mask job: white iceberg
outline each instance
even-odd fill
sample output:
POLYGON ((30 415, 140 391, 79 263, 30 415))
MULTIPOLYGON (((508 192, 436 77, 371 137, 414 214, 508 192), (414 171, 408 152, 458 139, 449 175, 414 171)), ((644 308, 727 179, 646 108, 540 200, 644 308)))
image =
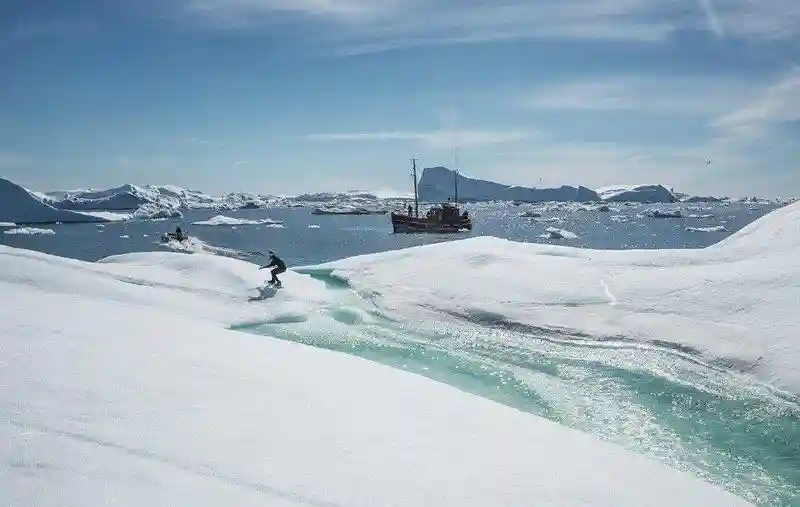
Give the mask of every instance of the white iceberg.
POLYGON ((58 208, 86 211, 135 210, 149 205, 161 209, 204 209, 233 210, 243 208, 261 208, 267 203, 267 199, 257 195, 243 192, 226 194, 218 197, 172 185, 141 185, 125 184, 114 188, 100 190, 86 189, 49 192, 45 194, 38 194, 42 199, 58 208))
POLYGON ((692 203, 721 202, 729 199, 726 197, 701 196, 686 196, 681 199, 682 202, 692 203))
POLYGON ((646 214, 652 218, 682 218, 682 214, 681 210, 677 209, 673 210, 664 210, 657 209, 646 212, 648 213, 646 214))
POLYGON ((168 206, 155 204, 151 203, 147 203, 139 207, 131 216, 131 218, 141 220, 152 220, 175 219, 181 219, 183 216, 182 212, 177 208, 168 206))
POLYGON ((612 202, 658 202, 667 203, 676 202, 678 199, 672 192, 663 185, 657 184, 642 184, 638 185, 620 185, 604 187, 595 190, 602 200, 612 202))
MULTIPOLYGON (((564 186, 557 188, 530 188, 502 184, 484 180, 470 178, 458 174, 458 194, 459 200, 470 201, 489 201, 493 200, 530 202, 545 201, 599 201, 600 197, 594 190, 581 186, 564 186)), ((424 169, 418 185, 419 199, 427 201, 443 201, 454 197, 454 182, 455 172, 447 168, 439 166, 424 169)))
POLYGON ((481 237, 346 259, 317 266, 349 281, 356 289, 374 294, 375 304, 418 320, 453 318, 522 326, 548 327, 565 334, 576 333, 603 339, 619 335, 647 343, 668 343, 694 350, 707 359, 739 365, 763 381, 800 394, 800 342, 796 338, 800 323, 797 302, 800 298, 800 204, 794 204, 768 214, 716 245, 699 250, 595 250, 514 242, 491 237, 481 237))
POLYGON ((135 210, 144 204, 158 202, 158 194, 138 186, 129 184, 99 191, 89 190, 81 190, 47 194, 52 198, 61 193, 59 200, 52 201, 54 206, 63 209, 87 211, 110 210, 135 210))
POLYGON ((540 236, 551 239, 577 239, 577 235, 570 231, 553 227, 549 227, 546 229, 547 233, 540 236))
MULTIPOLYGON (((678 506, 746 506, 751 504, 691 476, 576 431, 418 376, 354 357, 224 329, 236 318, 263 319, 264 308, 274 308, 277 322, 302 322, 308 305, 332 299, 323 282, 293 273, 285 273, 285 287, 266 304, 246 301, 264 277, 255 265, 226 258, 168 253, 129 254, 93 264, 0 246, 0 302, 6 317, 0 323, 5 361, 0 371, 0 458, 4 471, 0 479, 4 503, 55 505, 312 505, 389 506, 412 505, 468 506, 545 504, 550 505, 678 506)), ((442 264, 441 260, 473 260, 480 250, 489 276, 506 261, 528 260, 503 243, 484 239, 400 253, 394 261, 424 272, 410 279, 395 266, 388 270, 406 282, 392 285, 392 297, 418 292, 421 283, 435 283, 456 268, 457 281, 472 264, 442 264)), ((367 268, 360 281, 387 282, 372 270, 388 267, 380 255, 344 263, 367 268)), ((472 288, 477 272, 462 280, 484 298, 491 283, 472 288)))
POLYGON ((57 209, 41 200, 24 188, 8 180, 0 178, 0 221, 21 224, 68 223, 77 222, 102 222, 107 221, 101 218, 71 211, 57 209))
POLYGON ((701 227, 687 227, 684 229, 688 232, 716 232, 725 231, 726 229, 724 225, 717 225, 719 226, 701 227))
POLYGON ((3 234, 14 235, 55 235, 55 231, 52 229, 39 228, 27 227, 17 228, 5 230, 3 234))
POLYGON ((93 216, 106 220, 110 222, 116 222, 128 220, 131 218, 132 214, 128 213, 109 211, 82 211, 81 213, 86 215, 93 216))
POLYGON ((206 220, 193 222, 192 225, 205 226, 229 226, 252 225, 260 225, 267 224, 275 226, 282 224, 282 222, 268 218, 258 219, 253 219, 235 218, 222 215, 218 215, 206 220))

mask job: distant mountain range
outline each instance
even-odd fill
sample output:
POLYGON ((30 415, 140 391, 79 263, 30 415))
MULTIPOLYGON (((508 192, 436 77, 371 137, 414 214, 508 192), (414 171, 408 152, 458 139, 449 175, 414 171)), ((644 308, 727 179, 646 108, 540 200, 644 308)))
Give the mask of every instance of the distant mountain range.
POLYGON ((674 202, 679 200, 666 186, 654 184, 616 186, 593 190, 584 186, 563 186, 556 188, 531 188, 505 184, 463 176, 445 167, 438 166, 424 169, 418 185, 420 199, 426 201, 443 201, 454 196, 454 176, 458 182, 458 200, 463 201, 488 201, 493 200, 535 202, 546 201, 603 201, 674 202))

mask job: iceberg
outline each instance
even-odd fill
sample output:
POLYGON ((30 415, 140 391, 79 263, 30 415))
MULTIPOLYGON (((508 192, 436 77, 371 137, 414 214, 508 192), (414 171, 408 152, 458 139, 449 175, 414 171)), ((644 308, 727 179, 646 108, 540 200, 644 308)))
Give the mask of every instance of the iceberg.
POLYGON ((181 219, 183 216, 182 212, 176 208, 166 205, 160 205, 152 203, 146 203, 139 207, 131 216, 131 218, 141 220, 181 219))
POLYGON ((230 210, 262 207, 266 205, 267 199, 257 195, 243 192, 226 194, 217 198, 199 191, 187 189, 173 185, 149 185, 141 186, 130 184, 125 184, 120 186, 103 190, 87 189, 49 192, 44 194, 38 194, 40 198, 58 208, 85 211, 136 210, 145 207, 155 207, 159 209, 207 209, 230 210))
POLYGON ((90 211, 119 210, 134 210, 145 204, 154 203, 159 199, 157 194, 134 185, 126 184, 119 187, 99 191, 87 190, 64 192, 61 198, 53 201, 53 206, 63 209, 90 211))
MULTIPOLYGON (((144 504, 217 505, 418 505, 471 506, 531 504, 531 499, 548 505, 681 506, 749 506, 748 502, 694 477, 575 430, 409 373, 351 356, 225 329, 230 322, 243 318, 262 319, 265 307, 274 308, 276 322, 297 322, 309 314, 311 305, 331 302, 325 283, 297 273, 285 273, 285 287, 266 304, 247 301, 263 278, 256 265, 223 257, 169 253, 127 254, 91 264, 0 245, 0 295, 5 316, 0 325, 5 360, 0 371, 0 425, 3 499, 8 504, 62 504, 138 506, 144 504)), ((426 276, 408 278, 404 272, 390 269, 406 281, 395 288, 416 292, 421 284, 441 281, 437 259, 474 260, 479 250, 490 275, 519 249, 484 238, 457 243, 455 248, 407 249, 394 260, 404 266, 413 257, 426 276)), ((381 255, 344 262, 366 266, 365 282, 388 257, 381 255)), ((468 272, 467 291, 478 275, 469 263, 457 267, 468 272)))
POLYGON ((596 190, 602 200, 612 202, 649 202, 670 203, 678 201, 678 198, 668 189, 664 186, 659 184, 644 184, 642 185, 619 185, 600 188, 596 190))
POLYGON ((103 222, 108 221, 102 218, 66 210, 57 209, 41 200, 24 188, 6 179, 0 178, 0 221, 21 224, 38 224, 86 222, 103 222))
POLYGON ((690 351, 709 361, 733 365, 776 387, 800 395, 800 342, 795 338, 800 327, 800 314, 795 306, 800 298, 800 204, 793 204, 766 215, 716 245, 703 249, 654 250, 596 250, 514 242, 492 237, 480 237, 346 259, 315 266, 347 281, 357 290, 374 294, 374 303, 388 311, 401 313, 414 320, 444 320, 541 329, 564 336, 589 336, 601 341, 616 336, 651 344, 666 344, 690 351))
POLYGON ((681 210, 677 209, 673 210, 665 210, 655 209, 647 212, 647 215, 653 218, 682 218, 682 214, 681 210))
POLYGON ((726 201, 730 199, 726 197, 700 196, 686 196, 681 199, 681 202, 692 203, 719 202, 726 201))
MULTIPOLYGON (((540 189, 506 185, 489 181, 471 178, 458 174, 458 197, 460 201, 487 201, 496 200, 529 202, 552 201, 599 201, 600 197, 594 190, 581 186, 564 186, 557 188, 544 188, 540 189)), ((455 172, 445 167, 437 166, 424 169, 418 185, 419 198, 424 201, 444 201, 453 197, 455 172)))
POLYGON ((253 219, 235 218, 222 215, 218 215, 206 220, 193 222, 192 225, 205 226, 229 226, 252 225, 261 225, 266 224, 274 226, 281 225, 281 221, 268 218, 258 219, 253 219))
POLYGON ((727 230, 724 225, 717 225, 719 226, 701 227, 687 227, 684 229, 688 232, 719 232, 727 230))
POLYGON ((14 235, 55 235, 55 231, 52 229, 37 228, 27 227, 17 228, 5 230, 3 234, 14 235))
POLYGON ((579 237, 577 235, 570 231, 553 227, 549 227, 546 229, 547 233, 540 236, 551 239, 576 239, 579 237))

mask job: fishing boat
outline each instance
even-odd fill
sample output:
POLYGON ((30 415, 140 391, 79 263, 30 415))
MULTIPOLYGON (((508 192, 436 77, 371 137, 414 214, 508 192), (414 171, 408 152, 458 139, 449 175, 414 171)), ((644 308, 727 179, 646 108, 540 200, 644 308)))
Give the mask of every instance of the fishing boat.
POLYGON ((472 230, 472 221, 467 211, 460 212, 458 201, 458 172, 454 172, 454 198, 453 202, 448 201, 431 207, 422 218, 419 214, 419 204, 416 159, 412 159, 412 169, 414 188, 414 207, 409 206, 407 212, 391 212, 391 221, 394 233, 454 233, 472 230))

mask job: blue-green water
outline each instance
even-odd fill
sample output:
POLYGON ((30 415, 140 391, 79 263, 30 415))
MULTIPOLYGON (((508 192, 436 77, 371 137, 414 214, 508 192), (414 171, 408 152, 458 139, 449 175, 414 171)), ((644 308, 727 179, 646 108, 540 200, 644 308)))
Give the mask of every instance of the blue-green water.
POLYGON ((397 315, 387 314, 324 270, 304 270, 341 294, 340 301, 308 320, 249 322, 231 328, 347 353, 412 372, 589 433, 655 459, 717 485, 760 506, 800 506, 800 405, 795 397, 772 389, 743 374, 707 364, 689 352, 621 340, 600 342, 556 332, 515 331, 468 321, 409 322, 397 315))

